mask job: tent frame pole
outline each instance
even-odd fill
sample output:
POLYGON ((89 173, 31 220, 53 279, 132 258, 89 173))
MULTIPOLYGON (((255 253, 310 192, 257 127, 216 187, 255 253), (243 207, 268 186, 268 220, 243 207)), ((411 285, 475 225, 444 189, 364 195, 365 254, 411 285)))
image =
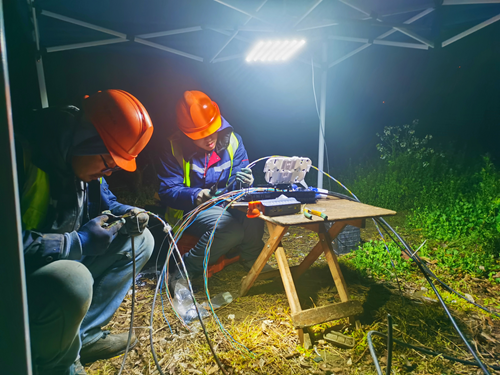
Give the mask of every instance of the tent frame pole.
POLYGON ((444 0, 442 5, 447 5, 445 6, 452 5, 469 5, 488 4, 496 4, 500 3, 500 0, 444 0))
MULTIPOLYGON (((373 43, 366 43, 360 47, 341 57, 330 64, 329 67, 330 68, 349 58, 354 55, 371 46, 373 43)), ((405 24, 409 24, 414 22, 419 19, 434 11, 434 8, 428 8, 404 22, 405 24)), ((373 44, 375 44, 383 39, 398 31, 394 28, 380 35, 374 39, 373 44)), ((423 47, 428 47, 426 46, 422 44, 423 47)))
MULTIPOLYGON (((230 37, 224 44, 214 55, 210 60, 210 63, 218 62, 223 61, 227 61, 228 59, 224 60, 218 59, 217 58, 229 44, 238 34, 241 29, 242 28, 238 28, 230 37)), ((255 12, 258 13, 267 2, 269 0, 263 0, 263 1, 257 8, 255 12)), ((247 25, 253 17, 249 16, 245 22, 244 21, 243 26, 247 25)))
POLYGON ((320 108, 319 140, 318 151, 318 168, 319 170, 317 180, 317 188, 322 189, 323 187, 323 173, 320 172, 324 170, 324 154, 326 130, 325 128, 326 114, 327 79, 328 67, 328 44, 326 40, 322 44, 323 54, 323 64, 321 72, 321 85, 320 108))
MULTIPOLYGON (((42 9, 41 13, 42 15, 87 28, 115 36, 124 41, 130 41, 145 45, 153 48, 168 52, 198 61, 203 62, 203 58, 199 56, 168 47, 157 43, 151 42, 139 36, 135 37, 126 35, 126 34, 113 30, 105 28, 69 17, 48 11, 42 9)), ((203 29, 199 26, 195 27, 174 30, 158 33, 146 34, 146 36, 151 38, 163 35, 168 32, 178 34, 201 30, 203 29)), ((82 43, 78 46, 70 45, 54 47, 50 47, 52 53, 53 52, 63 50, 81 48, 92 46, 88 43, 94 43, 94 45, 102 45, 102 41, 95 41, 97 42, 82 43)), ((119 43, 115 38, 113 42, 104 43, 104 44, 119 43)))
POLYGON ((7 57, 7 51, 4 24, 4 2, 0 0, 0 50, 1 60, 0 91, 0 156, 3 161, 0 166, 0 177, 2 181, 0 185, 0 195, 4 219, 2 223, 2 262, 0 262, 0 285, 4 286, 2 293, 3 305, 0 326, 1 337, 0 342, 0 354, 1 372, 8 374, 32 375, 32 367, 25 270, 24 261, 20 207, 14 137, 7 57))
POLYGON ((40 48, 40 39, 38 25, 36 10, 33 3, 33 0, 29 0, 29 4, 31 9, 31 13, 33 29, 34 33, 34 39, 36 46, 36 54, 35 61, 38 80, 40 96, 41 104, 42 108, 46 108, 49 106, 44 71, 43 61, 40 48))
POLYGON ((293 28, 296 28, 311 12, 324 0, 318 0, 294 23, 293 28))
POLYGON ((500 20, 500 14, 497 15, 477 25, 442 42, 442 47, 445 47, 479 30, 500 20))
POLYGON ((216 2, 220 4, 230 8, 241 13, 260 21, 267 24, 272 25, 272 23, 260 17, 255 13, 246 11, 227 2, 222 0, 213 0, 216 2))

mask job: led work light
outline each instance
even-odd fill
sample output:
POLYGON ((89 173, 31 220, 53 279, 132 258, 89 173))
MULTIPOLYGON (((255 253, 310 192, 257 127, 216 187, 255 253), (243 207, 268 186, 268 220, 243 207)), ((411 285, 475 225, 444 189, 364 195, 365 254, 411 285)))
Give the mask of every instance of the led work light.
POLYGON ((284 61, 288 59, 298 50, 305 44, 305 40, 277 40, 273 41, 259 41, 254 47, 248 55, 246 59, 247 62, 262 61, 262 62, 275 61, 284 61))

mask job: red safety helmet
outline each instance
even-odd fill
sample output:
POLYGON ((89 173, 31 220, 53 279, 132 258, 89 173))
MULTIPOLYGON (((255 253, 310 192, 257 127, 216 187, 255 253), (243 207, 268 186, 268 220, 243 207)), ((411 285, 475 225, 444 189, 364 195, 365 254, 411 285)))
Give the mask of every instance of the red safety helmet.
POLYGON ((148 113, 142 104, 133 96, 127 92, 113 89, 113 90, 100 91, 90 96, 86 96, 83 102, 83 110, 100 135, 110 155, 118 166, 123 169, 131 172, 136 170, 136 163, 135 159, 148 143, 153 133, 153 125, 148 113))
POLYGON ((216 132, 221 126, 221 117, 218 105, 208 97, 205 93, 198 91, 185 91, 183 97, 178 102, 176 107, 177 123, 179 129, 191 139, 196 140, 204 138, 216 132))

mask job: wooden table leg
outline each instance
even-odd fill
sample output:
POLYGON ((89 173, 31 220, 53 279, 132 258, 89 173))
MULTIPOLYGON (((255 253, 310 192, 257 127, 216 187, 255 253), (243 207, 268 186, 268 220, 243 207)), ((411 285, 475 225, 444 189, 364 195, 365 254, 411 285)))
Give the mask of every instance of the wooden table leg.
POLYGON ((280 246, 276 249, 275 254, 278 265, 283 283, 286 295, 289 303, 292 314, 302 311, 296 290, 291 273, 285 253, 283 248, 280 243, 280 246))
POLYGON ((322 247, 333 278, 338 291, 342 302, 345 302, 349 300, 349 296, 347 287, 337 259, 337 257, 333 250, 332 245, 332 241, 329 233, 325 231, 324 233, 319 233, 320 241, 322 247))
POLYGON ((259 256, 251 269, 246 277, 243 278, 240 293, 241 297, 245 295, 254 283, 269 258, 275 251, 279 245, 283 236, 288 228, 287 226, 274 225, 273 231, 270 231, 270 236, 259 256))
MULTIPOLYGON (((324 250, 320 240, 304 259, 298 267, 298 268, 294 270, 293 275, 297 278, 301 276, 317 259, 324 251, 324 250)), ((330 229, 329 232, 331 238, 336 238, 339 233, 340 233, 348 223, 339 221, 334 223, 330 229)))
MULTIPOLYGON (((275 254, 280 272, 285 291, 290 307, 291 313, 294 314, 302 311, 299 299, 296 290, 286 255, 283 248, 280 243, 280 246, 276 249, 275 254)), ((309 334, 307 329, 297 329, 297 332, 300 344, 303 345, 307 350, 311 346, 311 342, 309 334)))

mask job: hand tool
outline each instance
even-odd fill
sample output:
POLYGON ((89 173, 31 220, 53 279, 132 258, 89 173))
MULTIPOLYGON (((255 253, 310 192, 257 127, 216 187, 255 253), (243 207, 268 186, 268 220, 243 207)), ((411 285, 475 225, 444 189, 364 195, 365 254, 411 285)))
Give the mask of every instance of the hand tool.
POLYGON ((307 208, 304 208, 304 214, 308 219, 312 219, 312 215, 320 217, 324 219, 325 221, 328 220, 328 216, 321 212, 316 210, 312 210, 307 208))
POLYGON ((218 189, 218 185, 223 174, 225 170, 224 168, 219 175, 219 176, 216 182, 210 189, 210 193, 212 196, 216 196, 218 189))

